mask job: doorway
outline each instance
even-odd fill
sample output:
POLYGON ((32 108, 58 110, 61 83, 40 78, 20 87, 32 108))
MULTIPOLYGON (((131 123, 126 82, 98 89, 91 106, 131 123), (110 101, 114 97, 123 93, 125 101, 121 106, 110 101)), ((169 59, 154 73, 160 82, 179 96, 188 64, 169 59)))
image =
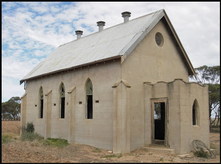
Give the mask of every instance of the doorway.
POLYGON ((167 137, 166 133, 167 129, 166 131, 167 124, 166 126, 166 114, 167 116, 166 109, 166 99, 165 101, 155 100, 156 101, 152 101, 152 134, 152 144, 163 145, 167 146, 165 145, 167 145, 166 139, 167 141, 166 135, 167 137))

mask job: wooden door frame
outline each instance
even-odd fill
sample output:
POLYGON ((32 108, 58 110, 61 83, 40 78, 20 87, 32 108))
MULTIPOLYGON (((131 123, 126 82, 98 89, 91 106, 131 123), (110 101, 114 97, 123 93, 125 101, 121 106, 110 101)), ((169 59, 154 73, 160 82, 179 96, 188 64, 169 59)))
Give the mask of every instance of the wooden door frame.
POLYGON ((168 128, 169 122, 169 113, 168 102, 168 98, 166 97, 162 97, 164 98, 153 98, 149 99, 151 100, 151 131, 152 129, 151 136, 151 144, 155 144, 156 143, 155 140, 155 133, 154 118, 154 103, 165 103, 165 131, 164 142, 164 146, 169 147, 168 140, 169 132, 168 128))

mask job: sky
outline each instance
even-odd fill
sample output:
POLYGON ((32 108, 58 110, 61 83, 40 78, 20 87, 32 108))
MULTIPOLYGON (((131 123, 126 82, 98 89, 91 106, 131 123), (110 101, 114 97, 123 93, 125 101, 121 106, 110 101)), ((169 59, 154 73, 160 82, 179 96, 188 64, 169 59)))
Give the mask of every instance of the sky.
POLYGON ((98 31, 96 21, 105 21, 104 29, 118 24, 123 23, 122 12, 127 11, 131 12, 130 20, 161 9, 165 10, 184 48, 194 68, 205 65, 212 66, 220 65, 220 2, 213 1, 203 2, 168 2, 164 1, 158 2, 153 1, 151 2, 138 1, 132 2, 115 2, 103 2, 99 1, 97 2, 87 1, 83 2, 79 1, 73 2, 50 2, 52 1, 44 2, 37 1, 29 2, 19 2, 1 1, 2 23, 2 102, 6 102, 12 97, 16 96, 20 97, 25 94, 24 83, 20 85, 20 80, 58 47, 58 46, 76 39, 75 30, 83 30, 83 37, 98 31))

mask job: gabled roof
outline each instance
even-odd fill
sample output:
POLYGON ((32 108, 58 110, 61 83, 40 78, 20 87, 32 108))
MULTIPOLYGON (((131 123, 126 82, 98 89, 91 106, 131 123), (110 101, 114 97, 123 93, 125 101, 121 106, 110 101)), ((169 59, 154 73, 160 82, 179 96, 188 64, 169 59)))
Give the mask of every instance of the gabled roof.
POLYGON ((195 72, 189 59, 166 13, 164 9, 157 11, 126 22, 114 26, 81 38, 62 45, 57 48, 30 72, 26 76, 20 80, 20 84, 27 80, 34 78, 40 77, 58 72, 60 72, 71 69, 81 66, 107 60, 121 58, 122 63, 127 57, 140 42, 163 17, 164 17, 168 25, 171 30, 178 45, 183 55, 182 57, 186 65, 190 75, 195 75, 195 72))

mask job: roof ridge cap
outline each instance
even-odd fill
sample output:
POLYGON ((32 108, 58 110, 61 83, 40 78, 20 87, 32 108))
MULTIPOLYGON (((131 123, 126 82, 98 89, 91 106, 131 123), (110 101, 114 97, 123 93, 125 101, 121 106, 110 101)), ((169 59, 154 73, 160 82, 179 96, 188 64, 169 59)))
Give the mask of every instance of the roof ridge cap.
MULTIPOLYGON (((82 39, 86 37, 88 37, 95 34, 100 33, 111 28, 113 28, 117 26, 125 24, 124 22, 117 24, 110 27, 106 28, 101 31, 99 31, 93 32, 85 36, 82 36, 81 39, 82 39)), ((166 11, 164 9, 160 9, 160 10, 155 11, 141 16, 134 18, 128 21, 129 22, 136 20, 149 15, 162 11, 166 11)), ((72 42, 80 40, 80 39, 77 39, 70 41, 60 45, 57 47, 63 46, 72 42)))

